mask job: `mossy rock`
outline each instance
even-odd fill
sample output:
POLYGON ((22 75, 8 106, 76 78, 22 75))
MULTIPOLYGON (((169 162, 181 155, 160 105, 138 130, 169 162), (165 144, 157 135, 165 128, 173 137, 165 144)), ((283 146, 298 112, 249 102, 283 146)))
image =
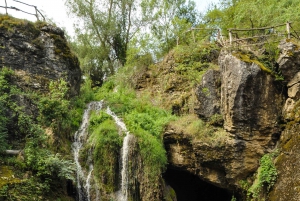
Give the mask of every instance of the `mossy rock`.
POLYGON ((20 183, 23 181, 19 179, 14 177, 13 170, 12 171, 11 167, 7 166, 0 166, 0 188, 5 187, 3 186, 16 183, 20 183))
POLYGON ((268 73, 273 74, 272 70, 266 67, 264 64, 257 60, 256 56, 254 56, 254 55, 250 53, 236 52, 234 53, 232 53, 232 55, 241 60, 247 63, 254 63, 258 65, 261 69, 263 71, 268 73))

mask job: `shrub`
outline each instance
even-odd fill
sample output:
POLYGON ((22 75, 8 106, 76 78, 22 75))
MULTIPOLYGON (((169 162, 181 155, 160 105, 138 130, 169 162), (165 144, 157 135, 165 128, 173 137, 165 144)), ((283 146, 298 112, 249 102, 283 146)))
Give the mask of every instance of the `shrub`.
POLYGON ((273 162, 273 159, 276 154, 276 152, 272 153, 266 154, 261 158, 260 162, 260 166, 258 169, 255 181, 252 185, 248 190, 247 196, 250 198, 259 199, 260 194, 265 191, 266 192, 270 192, 268 191, 272 188, 276 181, 277 177, 277 171, 275 166, 273 162))
POLYGON ((111 116, 100 110, 99 114, 92 114, 90 121, 89 131, 91 134, 88 140, 91 147, 93 151, 94 171, 95 176, 97 177, 98 181, 103 182, 106 192, 114 192, 116 184, 118 180, 117 176, 118 164, 118 158, 120 150, 122 145, 122 139, 119 133, 115 123, 111 116))

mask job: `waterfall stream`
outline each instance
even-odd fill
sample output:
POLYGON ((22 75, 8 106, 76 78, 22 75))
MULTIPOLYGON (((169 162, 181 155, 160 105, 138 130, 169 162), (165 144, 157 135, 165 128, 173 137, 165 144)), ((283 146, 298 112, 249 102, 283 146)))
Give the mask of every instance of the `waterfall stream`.
POLYGON ((107 107, 107 114, 108 114, 114 119, 116 123, 126 135, 123 140, 123 145, 121 151, 121 158, 122 156, 121 163, 122 166, 121 171, 121 191, 118 193, 117 198, 118 201, 127 201, 128 199, 128 189, 129 179, 128 174, 129 160, 130 142, 131 140, 129 139, 133 138, 133 134, 132 136, 127 129, 125 124, 116 114, 111 111, 109 107, 107 107))
MULTIPOLYGON (((82 167, 79 162, 80 152, 83 147, 84 143, 86 143, 88 136, 88 128, 90 115, 91 111, 98 111, 102 109, 103 101, 98 102, 92 102, 87 105, 87 109, 84 112, 82 120, 80 127, 74 136, 74 142, 72 146, 74 156, 74 160, 77 168, 77 186, 78 196, 77 201, 91 201, 90 191, 91 187, 90 183, 92 179, 92 173, 94 170, 92 162, 92 156, 90 152, 88 162, 89 169, 87 173, 83 171, 82 167)), ((121 177, 121 188, 117 195, 117 201, 128 201, 128 188, 129 182, 128 171, 129 163, 130 141, 134 136, 130 134, 126 127, 125 123, 113 112, 107 107, 106 113, 112 117, 117 125, 125 135, 123 142, 123 145, 121 151, 121 173, 120 171, 121 177)), ((98 196, 99 192, 96 188, 97 197, 96 195, 98 201, 98 196)))
POLYGON ((90 115, 91 110, 92 111, 97 111, 101 110, 103 104, 103 100, 98 102, 92 102, 87 105, 87 109, 85 109, 80 127, 74 136, 74 142, 72 145, 73 152, 74 156, 74 160, 77 168, 77 183, 78 197, 78 201, 90 201, 90 184, 91 176, 93 169, 93 165, 89 163, 89 172, 87 176, 86 177, 83 171, 79 161, 80 150, 82 149, 83 145, 86 141, 88 136, 87 137, 88 132, 87 132, 90 115))

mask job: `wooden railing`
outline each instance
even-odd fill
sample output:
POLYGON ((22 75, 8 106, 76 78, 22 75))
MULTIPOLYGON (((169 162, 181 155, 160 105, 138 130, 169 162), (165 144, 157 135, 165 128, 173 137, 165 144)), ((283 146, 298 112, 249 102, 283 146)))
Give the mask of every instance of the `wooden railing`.
MULTIPOLYGON (((220 45, 224 47, 241 46, 258 45, 257 44, 269 43, 268 38, 272 37, 280 39, 285 38, 289 39, 294 38, 300 40, 299 34, 300 32, 293 29, 291 21, 286 23, 273 26, 263 27, 258 28, 242 29, 234 28, 228 29, 228 36, 222 35, 221 33, 221 29, 217 29, 195 28, 191 28, 184 32, 184 35, 189 32, 192 32, 192 38, 193 42, 196 42, 195 35, 194 31, 210 31, 214 33, 214 38, 220 45), (250 45, 250 41, 252 41, 251 43, 250 45)), ((177 37, 177 44, 178 46, 181 38, 177 37)))
POLYGON ((7 16, 8 14, 8 9, 10 9, 18 11, 25 13, 29 15, 32 15, 36 17, 39 22, 40 18, 39 20, 39 14, 43 19, 45 22, 45 18, 42 13, 38 10, 36 6, 32 5, 16 0, 12 0, 12 1, 28 6, 33 7, 35 9, 35 13, 32 13, 25 11, 13 6, 8 6, 7 1, 9 0, 5 0, 5 6, 0 6, 1 8, 5 8, 6 14, 7 16))

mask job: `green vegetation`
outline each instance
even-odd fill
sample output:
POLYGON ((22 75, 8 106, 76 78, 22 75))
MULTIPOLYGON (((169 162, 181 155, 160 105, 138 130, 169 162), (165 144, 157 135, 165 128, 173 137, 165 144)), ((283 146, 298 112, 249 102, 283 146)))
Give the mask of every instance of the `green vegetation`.
POLYGON ((7 139, 7 124, 9 120, 6 115, 7 109, 14 106, 12 106, 10 105, 11 91, 14 91, 14 87, 13 90, 10 86, 9 82, 11 78, 13 72, 6 68, 3 68, 0 72, 0 152, 4 151, 8 146, 7 139))
POLYGON ((277 150, 276 152, 266 154, 261 158, 260 163, 260 167, 259 167, 255 176, 255 180, 253 181, 252 185, 248 183, 250 182, 245 181, 241 181, 240 184, 243 190, 247 191, 247 200, 256 201, 264 199, 264 196, 268 193, 275 183, 278 175, 276 168, 273 161, 277 154, 277 150))
POLYGON ((102 86, 104 77, 115 74, 117 69, 124 66, 129 58, 127 53, 132 52, 131 48, 140 50, 136 56, 143 55, 150 53, 156 58, 159 59, 175 46, 177 35, 198 22, 199 18, 196 10, 194 1, 188 0, 169 1, 167 0, 160 1, 156 0, 143 0, 139 1, 135 0, 127 0, 114 2, 113 0, 98 0, 94 1, 72 0, 67 0, 66 3, 70 10, 72 15, 77 17, 85 22, 83 27, 76 28, 76 42, 72 45, 80 59, 82 65, 82 69, 92 80, 94 86, 102 86))
POLYGON ((222 28, 223 32, 225 32, 230 28, 253 28, 269 26, 276 25, 290 21, 296 22, 293 26, 298 31, 300 15, 296 12, 299 6, 295 1, 288 1, 266 0, 220 0, 218 4, 215 5, 208 9, 207 13, 203 17, 203 25, 210 27, 217 27, 222 28))
POLYGON ((70 159, 70 153, 71 147, 66 145, 70 145, 69 136, 78 128, 82 115, 84 106, 86 101, 90 101, 93 97, 90 90, 89 80, 82 90, 83 96, 71 100, 67 99, 67 94, 68 88, 64 80, 54 81, 49 84, 49 95, 36 94, 31 91, 23 91, 16 86, 13 82, 15 76, 13 71, 5 67, 0 69, 0 105, 2 106, 0 111, 0 152, 1 165, 0 166, 3 170, 1 174, 6 174, 0 178, 0 200, 39 200, 48 198, 52 200, 51 196, 62 197, 67 200, 69 199, 64 190, 67 181, 75 181, 75 167, 73 163, 70 159), (23 97, 31 100, 33 105, 40 109, 39 117, 29 115, 27 105, 20 105, 19 101, 19 97, 23 97), (17 158, 1 154, 4 149, 21 149, 22 151, 17 158), (65 146, 58 146, 63 144, 65 146))
POLYGON ((90 136, 88 142, 90 144, 90 148, 93 150, 94 172, 98 182, 103 184, 98 186, 100 186, 101 190, 107 193, 112 193, 117 190, 118 176, 118 172, 119 166, 118 162, 120 154, 120 150, 122 145, 122 136, 119 135, 118 129, 112 117, 107 114, 103 111, 100 111, 99 114, 93 113, 91 117, 90 122, 89 130, 90 136), (102 178, 105 178, 105 181, 103 182, 102 178))
POLYGON ((261 70, 267 73, 271 74, 279 81, 283 80, 283 78, 280 71, 277 70, 275 66, 276 66, 276 61, 278 57, 279 48, 269 45, 271 44, 266 44, 264 45, 269 46, 268 52, 269 50, 269 52, 263 55, 256 55, 252 52, 246 52, 242 50, 236 51, 238 52, 233 52, 232 54, 239 59, 247 63, 253 63, 257 65, 261 68, 261 70))
POLYGON ((138 138, 138 148, 141 155, 144 166, 145 175, 148 175, 150 181, 159 175, 166 166, 167 160, 165 151, 162 140, 162 133, 166 124, 173 118, 170 113, 164 110, 153 107, 147 100, 137 98, 134 92, 127 88, 120 86, 113 86, 113 82, 109 80, 97 93, 97 97, 100 99, 104 99, 115 113, 119 116, 123 118, 129 131, 138 138))
MULTIPOLYGON (((209 122, 205 122, 197 117, 196 115, 192 114, 188 115, 186 115, 181 117, 174 121, 170 122, 170 126, 174 129, 179 133, 183 133, 191 136, 193 140, 204 142, 212 146, 223 146, 226 141, 226 140, 230 138, 228 134, 224 129, 212 126, 213 124, 209 122)), ((212 118, 214 119, 218 119, 223 117, 217 116, 212 118)), ((212 122, 214 122, 213 119, 212 122)))

